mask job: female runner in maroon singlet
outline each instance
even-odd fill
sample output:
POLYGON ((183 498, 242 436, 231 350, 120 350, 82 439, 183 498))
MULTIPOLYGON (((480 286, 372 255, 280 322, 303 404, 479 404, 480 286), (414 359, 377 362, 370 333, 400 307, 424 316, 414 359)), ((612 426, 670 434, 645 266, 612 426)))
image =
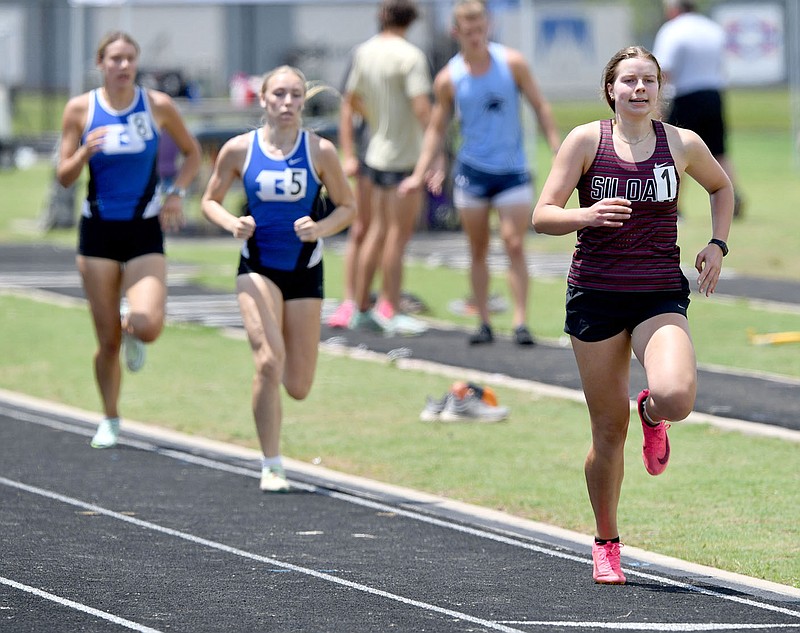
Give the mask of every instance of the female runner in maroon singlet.
POLYGON ((598 121, 575 127, 561 146, 533 214, 533 225, 539 233, 562 235, 576 231, 578 239, 568 279, 566 331, 570 335, 591 420, 592 442, 585 464, 585 476, 596 523, 593 578, 600 584, 622 584, 626 580, 620 565, 617 513, 624 471, 624 449, 630 415, 629 387, 631 351, 645 369, 647 385, 636 400, 643 431, 643 460, 650 475, 663 473, 669 459, 668 422, 685 419, 693 408, 697 386, 695 353, 686 316, 689 300, 689 284, 681 272, 677 233, 677 200, 681 177, 687 173, 709 193, 712 221, 711 241, 695 256, 699 291, 707 296, 714 292, 719 277, 733 213, 734 191, 725 172, 696 133, 659 122, 659 99, 662 80, 658 62, 648 50, 632 46, 616 53, 605 67, 602 83, 603 93, 614 114, 610 120, 598 121), (580 207, 565 209, 571 194, 578 189, 580 207))

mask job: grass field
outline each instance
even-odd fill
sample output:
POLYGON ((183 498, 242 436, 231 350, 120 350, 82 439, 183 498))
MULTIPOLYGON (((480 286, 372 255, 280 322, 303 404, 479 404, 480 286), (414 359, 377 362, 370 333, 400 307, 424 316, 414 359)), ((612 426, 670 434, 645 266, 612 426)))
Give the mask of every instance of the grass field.
MULTIPOLYGON (((328 467, 479 504, 591 534, 592 520, 581 469, 589 438, 585 406, 498 386, 500 400, 512 408, 511 422, 502 425, 441 427, 417 421, 426 394, 439 395, 453 380, 323 352, 312 397, 301 404, 285 399, 284 454, 305 461, 317 460, 328 467), (392 402, 390 407, 376 407, 375 402, 392 402)), ((800 587, 800 445, 685 424, 676 426, 672 434, 674 461, 665 475, 655 480, 644 473, 639 452, 640 432, 632 425, 620 519, 626 543, 704 564, 800 587)), ((172 325, 150 350, 146 371, 124 377, 122 411, 129 418, 253 447, 257 446, 249 407, 251 364, 247 343, 210 328, 172 325), (198 372, 175 371, 181 367, 199 367, 198 372)), ((735 224, 727 264, 740 273, 795 279, 800 268, 800 219, 795 209, 800 196, 800 178, 792 163, 788 126, 778 127, 766 111, 781 112, 788 97, 779 93, 736 93, 730 106, 736 129, 731 143, 749 205, 746 217, 735 224)), ((99 405, 91 374, 92 331, 86 309, 46 305, 27 297, 0 295, 0 387, 96 411, 99 405)), ((800 330, 800 315, 741 302, 694 297, 690 314, 699 362, 800 377, 800 356, 797 345, 754 347, 747 343, 746 327, 766 331, 800 330)), ((0 242, 49 240, 73 247, 75 230, 41 234, 37 227, 52 175, 52 165, 42 164, 26 172, 0 172, 0 242)), ((405 286, 428 303, 435 318, 472 326, 472 320, 455 317, 446 310, 448 301, 468 294, 465 272, 410 265, 405 286)), ((230 290, 236 257, 236 242, 169 240, 170 258, 200 265, 199 281, 230 290)), ((537 280, 533 282, 532 319, 536 336, 558 339, 563 321, 563 280, 537 280)), ((699 191, 688 190, 680 232, 686 261, 709 239, 708 212, 699 191)), ((601 108, 586 105, 555 108, 563 127, 605 114, 601 108)), ((530 235, 531 252, 568 252, 573 239, 530 235)), ((341 296, 341 259, 330 253, 326 258, 328 296, 341 296)), ((539 150, 540 174, 547 173, 546 155, 539 150)), ((508 326, 508 315, 498 316, 498 327, 508 326)), ((498 278, 494 290, 505 293, 504 282, 498 278)))

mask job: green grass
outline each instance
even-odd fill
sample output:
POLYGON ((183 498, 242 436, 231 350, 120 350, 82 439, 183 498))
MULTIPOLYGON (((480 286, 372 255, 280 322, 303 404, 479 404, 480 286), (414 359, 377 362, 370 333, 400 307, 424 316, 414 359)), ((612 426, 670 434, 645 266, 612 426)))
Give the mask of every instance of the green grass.
MULTIPOLYGON (((304 461, 319 460, 328 467, 476 503, 586 533, 594 529, 581 468, 589 440, 585 406, 498 387, 500 400, 512 408, 511 423, 491 426, 438 427, 416 421, 426 393, 439 395, 453 379, 322 353, 312 397, 300 404, 285 398, 284 454, 304 461), (375 410, 375 400, 390 400, 393 406, 375 410), (363 384, 388 385, 378 395, 363 384)), ((800 587, 800 480, 797 444, 727 433, 702 425, 675 425, 673 466, 655 481, 641 467, 636 429, 632 430, 626 457, 628 467, 620 512, 626 543, 693 561, 800 587)), ((252 363, 247 345, 216 330, 193 326, 169 326, 150 351, 147 371, 124 377, 122 415, 186 432, 255 447, 256 441, 249 405, 252 363), (175 367, 200 367, 201 371, 179 372, 175 367)), ((726 264, 737 273, 797 280, 800 183, 791 155, 786 92, 734 92, 729 102, 733 126, 731 148, 749 205, 746 217, 734 225, 726 264)), ((94 411, 100 407, 90 367, 94 338, 86 308, 46 307, 29 299, 0 295, 0 386, 94 411)), ((800 330, 800 314, 769 310, 742 300, 726 301, 694 296, 690 314, 699 363, 800 377, 798 345, 754 347, 747 342, 746 329, 768 332, 800 330)), ((53 165, 42 163, 27 171, 0 171, 0 243, 44 240, 74 247, 76 229, 41 232, 38 225, 53 176, 53 165)), ((238 250, 235 240, 192 241, 168 239, 170 260, 198 265, 198 281, 231 291, 238 250)), ((471 327, 474 319, 450 315, 446 304, 469 293, 466 272, 409 265, 404 288, 420 296, 431 307, 432 317, 471 327)), ((533 279, 530 318, 537 336, 558 340, 563 323, 564 279, 533 279)), ((684 262, 689 262, 710 237, 708 204, 698 187, 686 186, 680 235, 684 262)), ((553 104, 562 129, 608 113, 601 104, 553 104)), ((575 236, 556 238, 531 234, 527 248, 533 253, 569 253, 575 236)), ((329 251, 326 257, 326 293, 332 297, 342 296, 342 259, 329 251)), ((538 151, 540 184, 550 166, 546 151, 538 151)), ((187 209, 194 222, 201 222, 196 198, 187 209)), ((508 314, 496 317, 498 329, 510 326, 508 314)), ((496 277, 493 290, 506 294, 504 279, 496 277)))
MULTIPOLYGON (((590 438, 584 405, 497 386, 498 397, 512 409, 511 421, 499 425, 445 426, 421 424, 417 418, 426 394, 444 392, 452 379, 322 352, 311 398, 301 403, 285 399, 283 453, 300 460, 473 503, 590 534, 593 522, 581 469, 590 438), (378 401, 391 401, 391 406, 376 408, 375 389, 363 389, 364 384, 388 385, 378 401)), ((683 424, 672 430, 673 460, 669 471, 655 480, 641 467, 639 431, 633 425, 625 457, 628 465, 620 518, 627 544, 800 588, 800 479, 797 444, 725 432, 703 425, 683 424)), ((249 406, 252 363, 246 342, 200 326, 168 326, 156 345, 149 347, 147 371, 123 377, 122 415, 189 433, 257 447, 249 406), (199 367, 200 371, 176 371, 176 367, 199 367)), ((99 405, 91 375, 91 353, 95 343, 86 309, 45 306, 29 298, 0 295, 4 335, 0 341, 0 383, 4 388, 92 410, 99 405)))

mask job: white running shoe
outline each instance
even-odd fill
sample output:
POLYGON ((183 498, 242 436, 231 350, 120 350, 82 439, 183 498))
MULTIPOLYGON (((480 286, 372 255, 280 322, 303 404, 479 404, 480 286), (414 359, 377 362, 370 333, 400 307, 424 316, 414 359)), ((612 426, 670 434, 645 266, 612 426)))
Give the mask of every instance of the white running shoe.
POLYGON ((113 447, 117 444, 120 424, 119 418, 112 419, 106 418, 101 421, 95 434, 91 441, 91 447, 100 449, 113 447))
POLYGON ((454 397, 452 393, 448 393, 440 399, 437 399, 430 396, 426 396, 426 405, 420 414, 419 419, 424 422, 435 422, 440 420, 441 415, 450 399, 454 397))
MULTIPOLYGON (((140 371, 144 365, 146 357, 146 350, 145 345, 141 340, 130 334, 123 329, 122 334, 122 344, 125 363, 128 370, 134 373, 140 371)), ((127 301, 123 300, 120 307, 120 317, 121 323, 124 322, 129 312, 127 301)))
POLYGON ((290 488, 284 469, 280 466, 272 466, 268 468, 262 468, 262 473, 260 483, 260 489, 265 492, 287 492, 290 488))
POLYGON ((448 400, 441 414, 439 420, 447 422, 467 422, 471 421, 487 423, 499 422, 506 419, 509 414, 509 408, 504 406, 495 406, 488 404, 474 394, 469 393, 463 398, 453 397, 448 400))
POLYGON ((405 314, 399 313, 388 319, 384 329, 385 334, 389 336, 393 335, 406 336, 418 336, 424 334, 429 329, 427 324, 423 321, 405 314))
POLYGON ((352 330, 363 330, 367 331, 380 332, 384 331, 383 326, 375 318, 374 311, 370 310, 362 312, 355 309, 348 326, 352 330))
POLYGON ((141 370, 145 363, 146 357, 146 350, 145 345, 141 340, 130 334, 123 332, 123 347, 125 362, 128 370, 135 373, 141 370))

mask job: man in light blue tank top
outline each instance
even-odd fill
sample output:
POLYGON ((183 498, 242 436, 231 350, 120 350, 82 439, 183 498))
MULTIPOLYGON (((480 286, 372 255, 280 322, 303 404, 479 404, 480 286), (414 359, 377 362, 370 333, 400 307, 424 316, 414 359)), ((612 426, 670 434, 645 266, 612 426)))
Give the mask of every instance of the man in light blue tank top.
POLYGON ((525 59, 520 52, 488 41, 489 19, 483 0, 458 0, 453 13, 454 32, 461 49, 437 75, 434 84, 435 103, 430 122, 425 134, 422 153, 412 175, 401 184, 400 191, 405 194, 419 189, 441 146, 451 118, 455 115, 459 123, 462 142, 455 165, 453 199, 469 242, 471 254, 471 282, 474 302, 480 319, 479 329, 470 338, 470 344, 492 343, 494 336, 489 321, 488 299, 490 280, 487 259, 491 235, 489 222, 491 208, 498 210, 500 233, 509 261, 509 284, 513 301, 513 338, 518 345, 529 346, 535 343, 527 327, 527 308, 529 280, 524 245, 530 222, 533 194, 520 117, 520 94, 531 104, 552 151, 558 150, 560 140, 549 106, 542 96, 525 59))

